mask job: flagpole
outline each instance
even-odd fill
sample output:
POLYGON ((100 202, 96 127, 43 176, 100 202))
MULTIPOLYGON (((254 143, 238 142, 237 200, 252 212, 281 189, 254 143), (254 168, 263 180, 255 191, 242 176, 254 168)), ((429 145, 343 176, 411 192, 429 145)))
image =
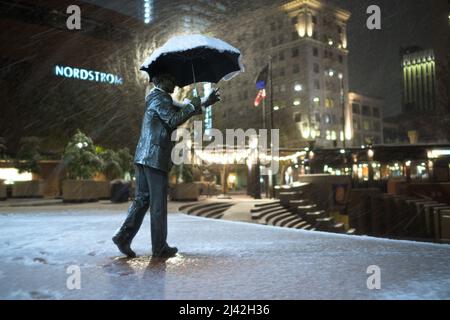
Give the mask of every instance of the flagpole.
MULTIPOLYGON (((269 71, 270 93, 270 113, 271 117, 270 128, 270 142, 271 160, 271 164, 273 164, 273 156, 272 135, 272 129, 274 129, 274 119, 273 92, 272 69, 272 56, 269 56, 269 71)), ((269 184, 270 188, 270 198, 273 198, 275 194, 274 191, 275 180, 275 175, 271 172, 269 184)))

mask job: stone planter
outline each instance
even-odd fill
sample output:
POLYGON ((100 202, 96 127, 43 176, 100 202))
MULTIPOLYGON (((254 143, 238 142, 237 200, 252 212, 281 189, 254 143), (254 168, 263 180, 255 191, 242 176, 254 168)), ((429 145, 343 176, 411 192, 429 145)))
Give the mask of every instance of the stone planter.
POLYGON ((214 196, 219 195, 221 190, 220 186, 217 186, 215 183, 211 182, 194 182, 197 186, 198 187, 199 195, 214 196))
POLYGON ((97 183, 98 199, 101 200, 110 200, 111 196, 111 185, 110 181, 96 181, 97 183))
MULTIPOLYGON (((87 180, 64 180, 62 185, 63 195, 63 202, 91 202, 98 201, 101 197, 105 195, 105 182, 101 181, 87 180)), ((109 181, 108 183, 108 195, 109 193, 109 181)))
POLYGON ((0 180, 0 201, 8 199, 7 198, 7 196, 6 185, 4 185, 4 181, 2 180, 0 180))
POLYGON ((15 198, 39 198, 43 197, 44 193, 44 185, 43 181, 38 180, 35 180, 31 181, 23 181, 15 182, 12 186, 12 197, 15 198))
POLYGON ((199 193, 199 189, 197 184, 195 183, 180 183, 182 184, 177 184, 172 186, 171 191, 171 199, 175 201, 198 201, 199 193))

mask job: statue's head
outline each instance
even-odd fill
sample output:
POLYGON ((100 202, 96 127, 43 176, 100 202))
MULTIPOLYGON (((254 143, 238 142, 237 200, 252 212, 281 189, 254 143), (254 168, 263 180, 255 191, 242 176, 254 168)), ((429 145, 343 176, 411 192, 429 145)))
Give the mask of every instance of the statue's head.
POLYGON ((176 85, 175 82, 175 77, 172 75, 168 73, 162 73, 152 77, 151 82, 153 82, 155 86, 167 92, 168 93, 173 93, 176 85))

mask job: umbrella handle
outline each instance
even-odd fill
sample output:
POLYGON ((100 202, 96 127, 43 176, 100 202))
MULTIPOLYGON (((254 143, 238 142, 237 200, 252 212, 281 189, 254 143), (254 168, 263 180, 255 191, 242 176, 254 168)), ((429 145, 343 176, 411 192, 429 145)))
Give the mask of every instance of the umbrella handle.
POLYGON ((198 97, 198 92, 197 85, 196 81, 194 68, 193 63, 191 60, 191 66, 193 75, 194 87, 195 91, 194 92, 194 96, 197 97, 198 97))

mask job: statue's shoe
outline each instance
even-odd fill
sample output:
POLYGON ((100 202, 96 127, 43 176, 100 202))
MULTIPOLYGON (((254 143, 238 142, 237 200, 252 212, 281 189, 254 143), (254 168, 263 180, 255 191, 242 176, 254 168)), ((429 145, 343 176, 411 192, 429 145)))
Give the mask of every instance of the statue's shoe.
POLYGON ((125 241, 123 241, 119 236, 115 236, 111 239, 118 248, 121 253, 125 254, 128 258, 132 258, 136 257, 136 253, 131 249, 130 244, 129 242, 125 241))

